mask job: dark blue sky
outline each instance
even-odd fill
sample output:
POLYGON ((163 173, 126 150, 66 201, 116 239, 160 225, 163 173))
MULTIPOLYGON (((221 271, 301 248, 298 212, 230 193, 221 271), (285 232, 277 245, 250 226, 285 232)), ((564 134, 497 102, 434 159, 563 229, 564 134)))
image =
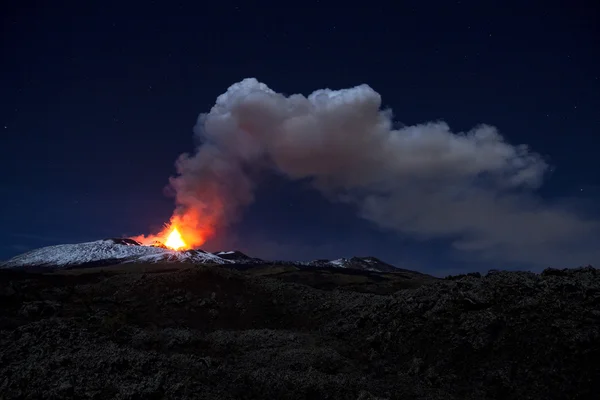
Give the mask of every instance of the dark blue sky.
MULTIPOLYGON (((384 106, 394 109, 394 119, 406 125, 444 119, 454 131, 465 131, 480 123, 493 124, 510 143, 527 144, 554 168, 539 193, 546 202, 567 198, 592 217, 600 214, 600 170, 597 153, 600 143, 600 22, 594 2, 540 1, 523 2, 455 1, 352 3, 304 2, 299 3, 195 2, 36 2, 20 0, 2 4, 0 111, 0 167, 3 175, 0 184, 0 260, 40 246, 149 232, 170 219, 174 201, 162 194, 178 154, 194 150, 192 130, 199 113, 209 111, 218 95, 242 78, 255 77, 279 92, 308 94, 320 88, 340 89, 365 83, 381 94, 384 106)), ((528 268, 525 264, 480 259, 451 249, 449 238, 423 240, 386 230, 358 217, 354 207, 330 203, 306 183, 286 182, 274 176, 265 176, 243 219, 218 237, 223 246, 238 247, 256 256, 296 259, 326 258, 370 254, 404 267, 437 273, 496 268, 528 268)))

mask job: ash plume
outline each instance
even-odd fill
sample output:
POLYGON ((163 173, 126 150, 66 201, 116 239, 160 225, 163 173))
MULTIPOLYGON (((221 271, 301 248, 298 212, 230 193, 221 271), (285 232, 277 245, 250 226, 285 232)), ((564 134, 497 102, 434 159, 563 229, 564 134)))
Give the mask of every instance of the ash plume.
POLYGON ((284 96, 252 78, 234 84, 217 99, 210 112, 200 115, 194 130, 202 144, 193 155, 185 154, 176 161, 177 175, 169 181, 176 194, 177 218, 187 218, 214 228, 232 222, 253 199, 256 178, 263 169, 272 169, 292 180, 309 179, 317 189, 331 200, 354 204, 360 216, 382 227, 419 238, 450 238, 457 250, 477 253, 481 256, 528 263, 568 262, 585 263, 600 259, 599 252, 584 239, 598 231, 599 224, 558 206, 546 204, 534 195, 549 167, 543 158, 524 145, 509 145, 492 125, 479 125, 466 132, 453 133, 445 122, 436 121, 395 129, 392 110, 381 110, 381 96, 366 84, 342 90, 319 89, 306 97, 299 94, 284 96))

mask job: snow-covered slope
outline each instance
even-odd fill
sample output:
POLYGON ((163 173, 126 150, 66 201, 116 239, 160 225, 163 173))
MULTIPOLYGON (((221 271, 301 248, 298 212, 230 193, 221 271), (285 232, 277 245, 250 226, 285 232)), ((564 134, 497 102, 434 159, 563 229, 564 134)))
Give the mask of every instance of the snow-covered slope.
POLYGON ((250 257, 240 251, 220 251, 213 253, 215 255, 221 258, 232 261, 232 262, 242 264, 253 264, 264 263, 265 261, 261 259, 257 258, 250 257))
POLYGON ((190 250, 180 251, 164 250, 162 254, 151 254, 139 257, 134 262, 188 262, 201 264, 204 263, 209 263, 226 264, 231 263, 231 261, 217 256, 213 254, 205 252, 201 250, 190 250))
POLYGON ((400 272, 401 270, 374 257, 354 257, 350 258, 342 258, 334 260, 317 260, 308 264, 312 266, 325 267, 346 268, 377 272, 400 272))
POLYGON ((205 263, 218 263, 223 264, 231 262, 215 255, 198 250, 176 251, 158 247, 144 246, 130 239, 108 239, 76 244, 68 244, 45 247, 22 254, 0 264, 0 268, 39 267, 57 267, 61 268, 77 266, 90 266, 96 264, 113 264, 137 262, 182 262, 205 263))
POLYGON ((269 261, 250 257, 239 251, 222 251, 214 253, 210 253, 200 250, 175 251, 164 247, 154 246, 144 246, 132 239, 116 238, 76 244, 68 244, 45 247, 22 254, 4 262, 0 262, 0 268, 66 268, 102 266, 131 263, 154 263, 165 262, 170 263, 187 262, 197 264, 233 264, 238 266, 242 265, 271 264, 279 264, 283 263, 303 267, 343 268, 357 270, 377 272, 402 272, 407 270, 399 269, 374 257, 362 257, 342 258, 334 260, 316 260, 311 262, 269 261))

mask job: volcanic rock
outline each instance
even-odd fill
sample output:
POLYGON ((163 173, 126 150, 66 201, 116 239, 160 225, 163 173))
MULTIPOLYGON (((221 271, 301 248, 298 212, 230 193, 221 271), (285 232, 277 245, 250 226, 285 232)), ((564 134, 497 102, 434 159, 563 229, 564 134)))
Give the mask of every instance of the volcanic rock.
POLYGON ((600 390, 600 274, 592 267, 567 270, 547 270, 540 274, 520 272, 496 272, 481 276, 464 276, 447 279, 423 278, 338 268, 325 269, 259 265, 239 272, 230 266, 205 266, 153 264, 144 273, 121 266, 103 269, 102 274, 89 269, 57 271, 51 275, 0 269, 0 293, 12 293, 0 299, 0 398, 76 398, 105 399, 162 398, 171 399, 304 398, 355 399, 592 399, 600 390), (388 283, 387 279, 405 279, 412 286, 384 295, 340 289, 341 283, 325 289, 318 281, 334 274, 370 280, 369 286, 388 283))
POLYGON ((242 251, 220 251, 213 253, 215 255, 221 258, 232 261, 238 263, 264 263, 265 261, 261 259, 251 257, 241 252, 242 251))
POLYGON ((384 262, 374 257, 353 257, 349 259, 343 258, 332 260, 316 260, 309 263, 312 266, 323 267, 346 268, 368 271, 381 272, 404 272, 402 271, 415 272, 413 271, 404 270, 384 262))

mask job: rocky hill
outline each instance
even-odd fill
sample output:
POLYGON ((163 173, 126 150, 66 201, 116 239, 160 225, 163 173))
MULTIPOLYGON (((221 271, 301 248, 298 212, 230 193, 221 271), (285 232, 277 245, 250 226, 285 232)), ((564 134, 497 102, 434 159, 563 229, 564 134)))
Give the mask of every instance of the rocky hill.
POLYGON ((97 241, 71 244, 66 244, 44 247, 27 252, 0 263, 0 268, 55 269, 66 268, 89 267, 130 263, 146 263, 177 262, 223 264, 231 262, 213 254, 200 250, 173 251, 162 246, 143 246, 131 239, 112 238, 97 241))
POLYGON ((6 269, 0 271, 0 398, 91 399, 259 399, 583 399, 594 398, 600 391, 600 278, 597 269, 547 270, 540 274, 517 272, 497 272, 438 279, 415 273, 384 273, 336 268, 304 268, 287 265, 254 265, 241 270, 232 265, 146 264, 139 263, 109 267, 65 270, 42 274, 6 269))
POLYGON ((349 259, 343 258, 331 261, 327 260, 321 260, 309 262, 285 261, 268 261, 257 258, 251 257, 239 251, 222 251, 211 253, 198 249, 176 251, 168 248, 158 241, 149 246, 142 245, 137 241, 126 238, 111 238, 97 241, 71 244, 66 244, 44 247, 27 252, 0 263, 0 268, 15 268, 28 270, 48 271, 58 269, 89 268, 121 264, 144 263, 185 263, 213 265, 218 264, 255 265, 263 264, 278 265, 284 264, 293 266, 304 267, 344 268, 378 272, 400 272, 403 271, 374 257, 353 257, 349 259))

